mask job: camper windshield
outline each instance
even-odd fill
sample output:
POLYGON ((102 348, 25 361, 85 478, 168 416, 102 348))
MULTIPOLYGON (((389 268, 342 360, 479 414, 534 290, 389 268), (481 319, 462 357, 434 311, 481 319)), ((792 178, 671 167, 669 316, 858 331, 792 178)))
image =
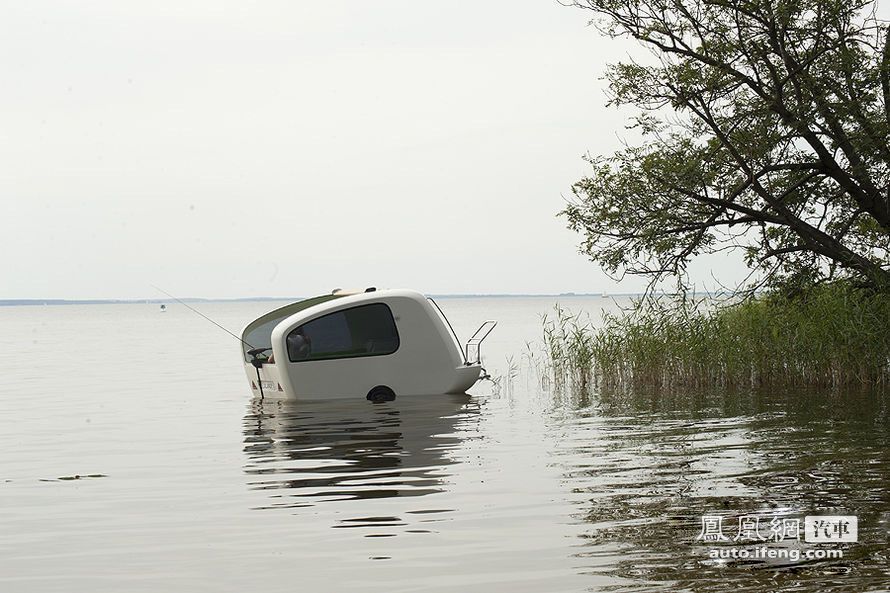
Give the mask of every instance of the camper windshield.
POLYGON ((303 361, 359 357, 391 354, 399 348, 399 337, 391 311, 385 303, 374 303, 331 313, 308 322, 298 327, 289 333, 286 339, 289 360, 293 362, 303 361))
POLYGON ((263 348, 271 346, 271 333, 280 322, 287 317, 310 307, 333 299, 341 298, 337 295, 323 295, 292 303, 265 314, 249 324, 242 333, 242 344, 245 360, 249 363, 253 357, 248 352, 254 348, 263 348))

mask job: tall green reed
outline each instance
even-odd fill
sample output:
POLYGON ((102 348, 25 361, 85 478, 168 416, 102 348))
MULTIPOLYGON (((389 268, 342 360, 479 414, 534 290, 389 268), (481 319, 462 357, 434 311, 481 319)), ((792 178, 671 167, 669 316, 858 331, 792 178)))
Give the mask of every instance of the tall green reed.
POLYGON ((544 346, 555 388, 559 390, 569 386, 576 390, 585 391, 589 388, 594 361, 594 346, 595 332, 588 316, 582 313, 572 314, 557 304, 554 317, 544 315, 542 319, 544 338, 544 346))
POLYGON ((842 283, 815 287, 792 297, 778 292, 739 302, 721 304, 707 299, 652 299, 636 303, 632 309, 620 315, 605 314, 602 325, 595 327, 588 318, 557 307, 554 316, 543 318, 545 348, 556 387, 586 390, 593 386, 602 388, 677 387, 728 387, 889 385, 890 381, 890 295, 871 292, 842 283))

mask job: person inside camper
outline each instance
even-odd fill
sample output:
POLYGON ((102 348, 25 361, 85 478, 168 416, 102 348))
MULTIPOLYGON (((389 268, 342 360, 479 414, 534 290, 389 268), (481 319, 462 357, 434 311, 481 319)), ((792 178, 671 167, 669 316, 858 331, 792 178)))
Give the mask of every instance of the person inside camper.
POLYGON ((311 340, 304 332, 302 326, 295 331, 291 332, 286 338, 288 354, 290 360, 294 361, 307 358, 311 350, 311 340))

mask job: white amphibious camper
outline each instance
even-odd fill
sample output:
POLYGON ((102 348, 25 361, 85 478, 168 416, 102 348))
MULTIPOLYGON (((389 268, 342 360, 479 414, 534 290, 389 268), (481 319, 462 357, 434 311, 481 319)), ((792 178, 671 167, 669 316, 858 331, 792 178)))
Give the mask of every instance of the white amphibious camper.
POLYGON ((480 344, 497 323, 493 321, 484 322, 463 349, 449 323, 434 301, 417 292, 408 290, 370 290, 351 292, 336 290, 330 294, 295 302, 259 317, 243 330, 241 339, 245 369, 254 394, 304 398, 365 397, 372 401, 389 401, 400 395, 426 395, 463 393, 479 379, 481 370, 480 344))

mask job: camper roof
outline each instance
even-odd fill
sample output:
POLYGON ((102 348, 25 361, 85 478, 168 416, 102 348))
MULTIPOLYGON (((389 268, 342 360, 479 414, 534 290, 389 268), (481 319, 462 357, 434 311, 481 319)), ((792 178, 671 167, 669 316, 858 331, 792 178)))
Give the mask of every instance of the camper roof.
POLYGON ((263 315, 250 323, 242 332, 242 346, 246 356, 248 349, 268 347, 272 330, 279 321, 293 314, 313 306, 348 295, 340 293, 309 298, 286 305, 263 315))

